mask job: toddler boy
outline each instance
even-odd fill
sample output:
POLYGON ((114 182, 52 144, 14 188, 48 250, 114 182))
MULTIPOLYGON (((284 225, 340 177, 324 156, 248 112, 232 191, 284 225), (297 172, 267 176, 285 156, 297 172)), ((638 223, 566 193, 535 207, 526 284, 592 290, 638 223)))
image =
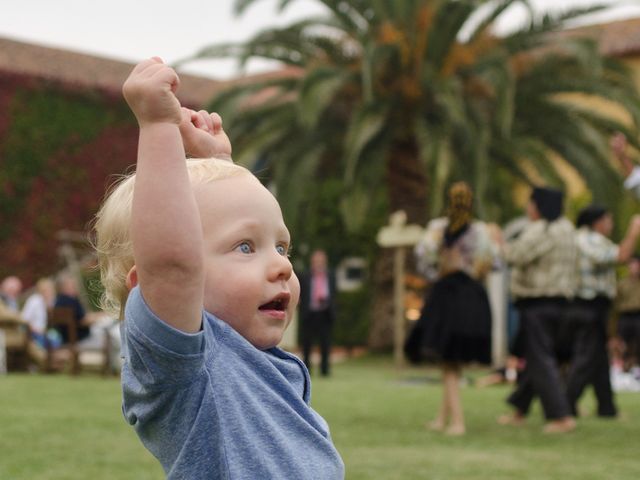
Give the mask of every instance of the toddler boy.
POLYGON ((107 198, 96 219, 97 243, 107 304, 121 312, 126 300, 122 330, 124 362, 122 373, 124 414, 148 449, 159 459, 169 479, 343 479, 344 465, 333 444, 325 421, 310 406, 310 378, 302 361, 276 347, 293 316, 299 296, 299 284, 287 255, 291 240, 276 199, 249 171, 224 159, 185 160, 185 148, 193 155, 230 154, 230 147, 218 117, 182 109, 175 95, 179 77, 157 57, 137 64, 123 87, 124 96, 139 122, 140 132, 136 175, 124 180, 107 198))

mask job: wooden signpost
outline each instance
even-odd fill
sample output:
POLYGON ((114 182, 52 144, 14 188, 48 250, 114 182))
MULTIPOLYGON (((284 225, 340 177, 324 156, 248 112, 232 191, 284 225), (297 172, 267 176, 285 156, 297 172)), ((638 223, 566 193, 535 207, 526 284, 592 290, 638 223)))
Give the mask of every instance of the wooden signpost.
POLYGON ((403 366, 404 362, 403 346, 405 337, 405 315, 404 310, 405 288, 405 263, 407 247, 412 247, 417 244, 424 232, 420 225, 406 224, 407 217, 405 212, 401 210, 391 214, 389 225, 382 228, 377 234, 377 242, 382 248, 394 248, 394 340, 393 344, 394 354, 394 362, 397 368, 403 366))

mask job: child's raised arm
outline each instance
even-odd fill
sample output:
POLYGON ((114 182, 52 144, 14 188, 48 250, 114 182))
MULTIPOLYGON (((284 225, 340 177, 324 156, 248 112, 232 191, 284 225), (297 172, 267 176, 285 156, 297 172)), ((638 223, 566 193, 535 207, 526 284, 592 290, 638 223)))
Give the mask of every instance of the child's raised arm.
POLYGON ((123 86, 124 97, 138 120, 140 129, 136 177, 133 202, 131 231, 136 269, 131 276, 131 284, 139 283, 146 302, 155 314, 174 327, 187 332, 195 332, 200 330, 204 279, 202 228, 197 205, 188 176, 183 145, 179 127, 182 120, 181 107, 175 95, 179 82, 177 74, 156 57, 137 64, 123 86))

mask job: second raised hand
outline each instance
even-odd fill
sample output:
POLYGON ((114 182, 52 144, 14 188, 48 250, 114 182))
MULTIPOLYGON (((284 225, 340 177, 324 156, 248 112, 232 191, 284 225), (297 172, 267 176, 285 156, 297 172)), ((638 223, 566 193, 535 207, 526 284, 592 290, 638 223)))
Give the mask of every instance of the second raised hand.
POLYGON ((209 158, 213 157, 231 160, 231 144, 228 137, 222 127, 222 118, 216 113, 209 113, 203 110, 196 111, 183 107, 181 113, 180 131, 182 136, 185 151, 190 157, 205 158, 209 158))

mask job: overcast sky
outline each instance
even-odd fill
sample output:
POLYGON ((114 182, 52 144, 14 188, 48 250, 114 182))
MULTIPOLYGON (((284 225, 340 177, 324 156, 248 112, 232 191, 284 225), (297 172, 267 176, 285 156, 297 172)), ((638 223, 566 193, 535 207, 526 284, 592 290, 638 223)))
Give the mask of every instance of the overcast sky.
MULTIPOLYGON (((58 47, 134 62, 157 54, 169 62, 192 55, 200 48, 208 44, 244 40, 266 27, 287 24, 296 19, 323 11, 316 0, 297 0, 281 14, 276 10, 276 0, 261 0, 238 19, 232 15, 233 0, 176 0, 169 2, 162 0, 0 0, 0 36, 18 40, 58 47)), ((640 17, 640 0, 531 0, 538 11, 565 9, 573 6, 606 3, 615 7, 611 14, 597 21, 623 18, 640 17)), ((236 76, 235 62, 229 61, 195 63, 182 69, 195 73, 220 78, 236 76)), ((509 28, 521 19, 521 12, 514 8, 508 12, 502 27, 509 28)), ((253 63, 249 71, 259 71, 269 67, 265 64, 253 63)))

